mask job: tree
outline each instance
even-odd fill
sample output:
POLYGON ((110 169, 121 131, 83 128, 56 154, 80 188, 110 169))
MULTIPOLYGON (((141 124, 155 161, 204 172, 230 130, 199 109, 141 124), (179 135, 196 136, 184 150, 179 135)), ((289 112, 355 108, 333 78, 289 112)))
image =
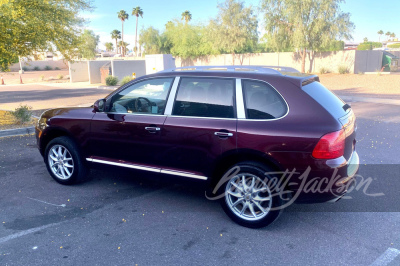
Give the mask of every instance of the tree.
POLYGON ((343 38, 348 39, 352 39, 351 32, 354 28, 354 24, 350 20, 350 13, 343 13, 340 9, 340 4, 344 0, 309 0, 305 1, 297 0, 263 0, 261 4, 264 16, 268 42, 272 42, 276 49, 284 48, 290 46, 298 48, 301 59, 301 71, 305 73, 305 65, 307 53, 310 59, 310 72, 312 69, 312 63, 315 51, 320 51, 322 47, 328 47, 330 42, 343 38))
POLYGON ((181 20, 185 20, 186 24, 187 23, 192 19, 192 14, 187 10, 185 11, 181 14, 181 20))
POLYGON ((368 42, 368 38, 366 37, 363 39, 364 43, 368 42))
POLYGON ((51 48, 60 52, 66 60, 69 60, 77 55, 76 48, 79 44, 81 32, 80 28, 83 26, 84 20, 78 15, 82 11, 87 11, 91 9, 90 0, 67 0, 68 4, 64 4, 59 1, 29 0, 0 0, 0 70, 5 71, 9 70, 9 66, 19 57, 23 57, 31 55, 36 52, 47 51, 51 48))
POLYGON ((137 56, 137 35, 138 23, 138 19, 140 15, 143 19, 143 11, 139 6, 135 8, 132 11, 132 15, 135 16, 136 16, 136 26, 135 41, 134 46, 135 56, 137 56))
POLYGON ((96 54, 96 49, 99 42, 99 36, 95 34, 92 30, 88 30, 86 28, 80 37, 80 40, 78 48, 79 53, 79 57, 87 59, 91 59, 95 58, 96 54))
POLYGON ((118 39, 121 39, 121 32, 118 30, 113 30, 111 33, 111 38, 115 40, 115 45, 116 53, 118 53, 118 39))
MULTIPOLYGON (((125 12, 127 11, 121 10, 118 13, 118 18, 121 20, 122 24, 122 31, 121 38, 123 44, 124 42, 124 38, 123 40, 124 34, 124 21, 128 19, 129 17, 129 15, 125 12)), ((122 52, 122 56, 125 56, 125 49, 121 49, 123 50, 122 52)))
POLYGON ((380 39, 383 34, 384 34, 383 30, 379 30, 377 33, 379 36, 379 41, 380 43, 380 39))
POLYGON ((140 35, 139 43, 140 47, 143 47, 146 54, 161 54, 162 52, 161 36, 158 30, 150 26, 150 27, 141 30, 140 35))
POLYGON ((106 51, 108 51, 109 52, 113 50, 114 49, 113 44, 112 42, 107 42, 105 43, 106 51))
POLYGON ((123 56, 126 52, 127 48, 128 45, 129 47, 129 43, 121 41, 120 42, 119 40, 118 45, 121 51, 121 54, 123 54, 123 56))
POLYGON ((387 41, 392 33, 388 31, 388 33, 387 31, 385 35, 387 36, 387 41))
POLYGON ((392 39, 393 41, 396 36, 396 34, 395 33, 391 33, 390 36, 392 39))
POLYGON ((225 3, 218 5, 219 12, 217 18, 211 21, 209 26, 213 41, 219 51, 232 54, 233 64, 235 64, 235 55, 238 53, 242 53, 247 52, 257 45, 258 38, 257 27, 258 25, 257 18, 253 11, 252 7, 245 7, 243 2, 236 0, 226 0, 225 3))

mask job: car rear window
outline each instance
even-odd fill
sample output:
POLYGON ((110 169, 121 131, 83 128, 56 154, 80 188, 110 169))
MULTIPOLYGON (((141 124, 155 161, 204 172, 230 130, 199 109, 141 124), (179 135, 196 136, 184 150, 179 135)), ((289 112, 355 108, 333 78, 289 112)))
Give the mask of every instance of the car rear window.
POLYGON ((347 105, 338 97, 332 92, 321 84, 320 82, 315 81, 304 86, 303 87, 303 91, 304 91, 322 106, 333 116, 337 118, 343 117, 346 113, 347 109, 347 105))

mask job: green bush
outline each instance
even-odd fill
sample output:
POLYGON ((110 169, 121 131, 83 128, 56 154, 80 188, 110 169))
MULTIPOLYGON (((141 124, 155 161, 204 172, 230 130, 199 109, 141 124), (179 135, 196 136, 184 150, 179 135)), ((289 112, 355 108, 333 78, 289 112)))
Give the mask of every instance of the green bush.
POLYGON ((325 74, 330 72, 327 68, 323 67, 322 66, 319 70, 320 75, 321 74, 325 74))
POLYGON ((51 70, 52 70, 52 67, 47 65, 46 65, 44 69, 44 70, 48 70, 46 71, 51 70))
POLYGON ((400 43, 395 43, 397 44, 391 44, 386 47, 390 48, 400 48, 400 43))
POLYGON ((38 66, 36 66, 32 69, 35 71, 39 71, 40 69, 40 67, 38 66))
POLYGON ((116 86, 118 83, 118 78, 110 75, 111 76, 107 76, 105 80, 106 81, 106 85, 109 86, 116 86))
POLYGON ((339 74, 348 74, 349 72, 349 70, 347 66, 339 66, 338 69, 339 74))
POLYGON ((23 71, 28 71, 29 70, 28 67, 24 66, 22 68, 23 71))
POLYGON ((60 68, 59 67, 55 67, 55 70, 60 70, 60 68))
POLYGON ((366 42, 364 43, 360 43, 362 44, 358 45, 357 50, 371 50, 375 48, 381 48, 383 46, 382 43, 378 42, 366 42))
POLYGON ((65 77, 61 74, 60 73, 57 77, 57 79, 61 79, 60 80, 64 78, 65 77))
POLYGON ((14 110, 16 111, 10 112, 14 117, 20 125, 30 121, 32 116, 32 112, 29 110, 32 110, 32 107, 27 105, 20 105, 19 107, 14 110))
POLYGON ((125 76, 120 82, 121 87, 123 85, 124 85, 132 80, 132 77, 130 76, 125 76))

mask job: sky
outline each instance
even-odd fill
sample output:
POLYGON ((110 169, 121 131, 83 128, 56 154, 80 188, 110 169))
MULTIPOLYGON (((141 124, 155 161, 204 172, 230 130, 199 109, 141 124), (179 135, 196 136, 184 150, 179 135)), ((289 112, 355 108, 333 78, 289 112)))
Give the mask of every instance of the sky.
MULTIPOLYGON (((104 42, 111 42, 115 43, 110 36, 110 32, 115 29, 121 30, 121 23, 116 14, 121 10, 125 10, 130 16, 128 20, 124 22, 124 41, 132 45, 127 47, 131 49, 134 42, 135 34, 136 17, 131 16, 132 10, 135 6, 140 6, 144 13, 143 18, 139 18, 138 35, 141 29, 151 26, 161 31, 164 29, 164 25, 169 21, 175 19, 181 19, 181 13, 188 9, 192 15, 192 23, 207 23, 211 18, 215 18, 218 13, 217 4, 222 1, 210 0, 189 1, 185 0, 134 0, 130 1, 122 0, 92 0, 94 8, 93 12, 85 12, 80 15, 88 20, 86 28, 93 30, 100 38, 99 48, 104 49, 104 42)), ((393 32, 400 38, 400 0, 389 0, 382 2, 374 0, 349 0, 341 5, 342 11, 351 13, 351 20, 356 27, 352 34, 354 42, 362 42, 365 37, 372 41, 378 41, 379 37, 377 33, 380 30, 393 32)), ((246 5, 259 6, 260 0, 244 0, 246 5)), ((259 31, 262 36, 262 14, 259 14, 259 31)), ((387 38, 382 35, 381 40, 387 38)))

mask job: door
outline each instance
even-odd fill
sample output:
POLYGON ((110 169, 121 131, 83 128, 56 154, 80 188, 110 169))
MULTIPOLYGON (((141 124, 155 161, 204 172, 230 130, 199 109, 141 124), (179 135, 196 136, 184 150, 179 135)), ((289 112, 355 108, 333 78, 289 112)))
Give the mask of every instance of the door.
POLYGON ((164 113, 168 94, 173 82, 174 78, 156 78, 137 82, 114 95, 110 100, 109 108, 108 112, 102 112, 96 113, 91 122, 91 127, 90 148, 93 159, 108 160, 121 163, 125 162, 136 164, 142 164, 152 166, 158 165, 159 155, 162 150, 162 145, 160 145, 160 137, 166 117, 164 113))
POLYGON ((217 158, 221 155, 236 151, 236 127, 237 121, 235 113, 234 99, 235 79, 211 78, 201 78, 183 77, 178 88, 171 115, 165 121, 161 137, 166 147, 163 154, 162 165, 165 169, 169 169, 177 171, 183 171, 196 174, 208 177, 217 158))

